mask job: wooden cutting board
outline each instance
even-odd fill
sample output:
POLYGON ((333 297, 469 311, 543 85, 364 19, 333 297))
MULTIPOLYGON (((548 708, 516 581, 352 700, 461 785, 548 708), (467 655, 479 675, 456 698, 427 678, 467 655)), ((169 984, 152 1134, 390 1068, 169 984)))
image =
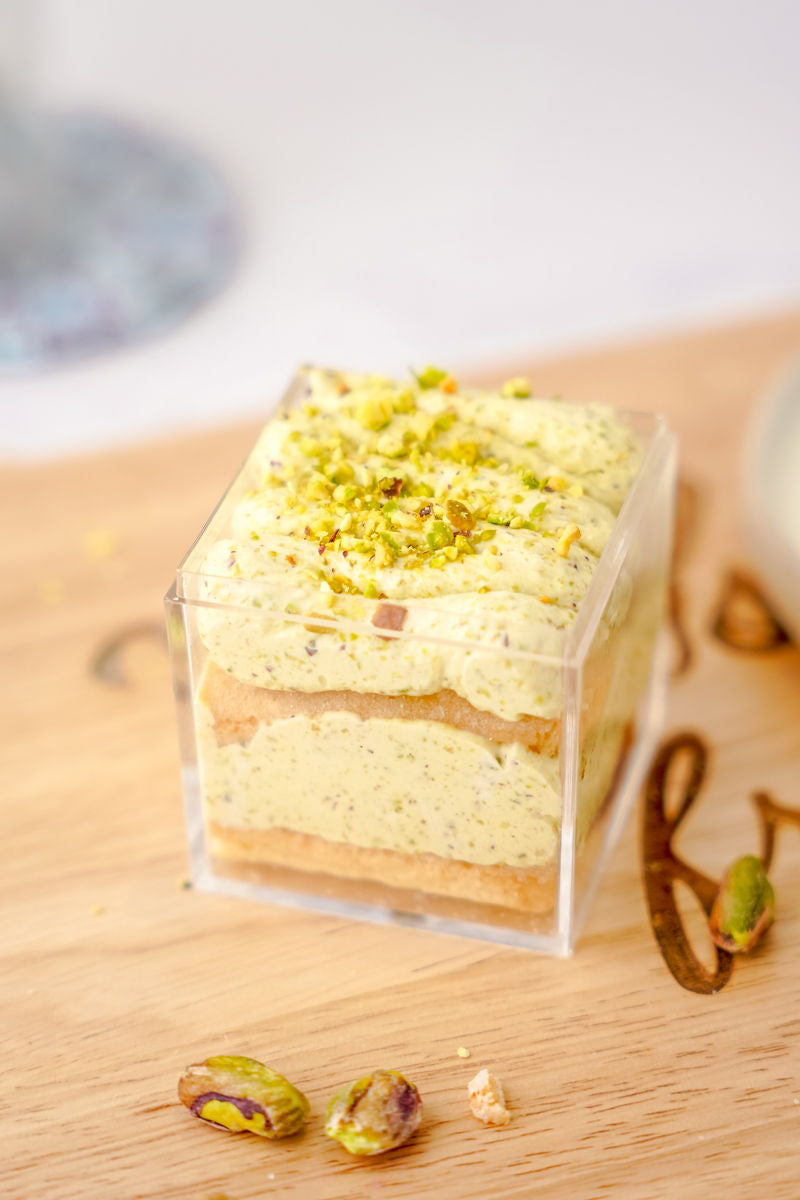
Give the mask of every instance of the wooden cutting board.
MULTIPOLYGON (((675 982, 654 939, 644 897, 638 819, 629 821, 575 957, 563 962, 473 941, 349 922, 184 890, 186 867, 172 695, 161 635, 161 597, 182 554, 244 454, 256 430, 246 425, 90 458, 0 473, 3 541, 0 826, 2 837, 0 988, 4 1071, 0 1195, 11 1200, 207 1199, 398 1197, 699 1198, 800 1197, 800 831, 787 822, 778 827, 773 873, 779 919, 765 941, 715 994, 698 994, 675 982), (273 1144, 204 1127, 175 1101, 176 1082, 183 1065, 219 1052, 255 1055, 290 1077, 312 1100, 313 1118, 301 1138, 273 1144), (424 1093, 425 1125, 406 1149, 374 1161, 353 1161, 321 1133, 325 1102, 337 1086, 377 1064, 404 1069, 424 1093), (515 1119, 503 1130, 483 1128, 467 1112, 465 1083, 484 1064, 501 1076, 515 1119)), ((695 730, 711 756, 705 784, 678 837, 677 853, 714 878, 730 860, 761 845, 751 793, 763 789, 781 804, 800 808, 800 654, 785 641, 755 652, 731 648, 710 633, 730 570, 748 565, 737 504, 739 451, 753 401, 785 359, 800 347, 800 314, 527 366, 538 390, 666 412, 681 441, 684 512, 678 579, 691 662, 672 687, 667 731, 695 730)), ((701 960, 712 961, 697 903, 687 891, 681 901, 701 960)), ((526 369, 513 362, 492 378, 526 369)))

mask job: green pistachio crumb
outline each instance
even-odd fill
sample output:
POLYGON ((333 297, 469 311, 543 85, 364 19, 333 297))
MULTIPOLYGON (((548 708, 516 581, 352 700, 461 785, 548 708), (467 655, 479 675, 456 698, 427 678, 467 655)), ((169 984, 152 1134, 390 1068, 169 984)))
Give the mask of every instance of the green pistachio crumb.
POLYGON ((521 377, 515 377, 505 382, 501 389, 501 395, 505 397, 526 398, 531 397, 531 385, 527 378, 521 377))
POLYGON ((463 442, 454 442, 447 449, 446 453, 452 460, 464 465, 475 465, 480 459, 481 452, 478 443, 474 441, 465 441, 463 442))
POLYGON ((373 431, 381 430, 390 423, 394 412, 394 408, 391 393, 385 390, 379 390, 371 394, 358 405, 355 414, 356 419, 363 427, 373 431))
POLYGON ((435 520, 426 535, 426 539, 431 549, 438 550, 453 543, 454 537, 452 530, 441 520, 435 520))
POLYGON ((436 388, 448 377, 448 372, 442 369, 432 365, 427 365, 420 373, 415 376, 419 387, 423 390, 427 390, 436 388))
POLYGON ((397 413, 406 414, 416 411, 416 402, 412 388, 404 388, 397 393, 394 400, 394 409, 397 413))

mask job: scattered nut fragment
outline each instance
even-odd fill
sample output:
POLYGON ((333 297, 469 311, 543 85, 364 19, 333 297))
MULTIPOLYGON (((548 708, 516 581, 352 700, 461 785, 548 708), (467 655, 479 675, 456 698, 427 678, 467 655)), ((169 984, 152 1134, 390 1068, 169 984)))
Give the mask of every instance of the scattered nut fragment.
POLYGON ((463 1046, 459 1046, 456 1051, 457 1056, 463 1059, 467 1059, 471 1056, 470 1052, 467 1048, 463 1046))
POLYGON ((528 398, 531 394, 531 385, 528 379, 523 377, 515 377, 505 382, 500 390, 503 397, 516 398, 528 398))
POLYGON ((445 515, 448 522, 453 528, 462 533, 469 533, 474 527, 476 522, 473 514, 469 508, 459 501, 450 499, 445 503, 445 515))
POLYGON ((417 1129, 421 1120, 422 1102, 418 1089, 397 1071, 378 1069, 343 1088, 332 1098, 328 1106, 325 1132, 353 1155, 376 1155, 396 1148, 408 1141, 417 1129))
POLYGON ((299 1132, 305 1122, 310 1108, 307 1098, 285 1078, 256 1060, 246 1057, 225 1055, 208 1058, 204 1063, 188 1066, 179 1080, 178 1095, 181 1102, 197 1116, 212 1125, 234 1132, 248 1131, 273 1140, 299 1132))
POLYGON ((581 533, 580 528, 575 524, 570 524, 563 530, 558 539, 556 547, 556 551, 558 555, 564 558, 568 556, 570 547, 574 541, 581 537, 581 533))
POLYGON ((753 948, 774 921, 775 907, 774 890, 768 879, 762 860, 754 855, 746 855, 735 861, 728 869, 723 877, 710 917, 711 936, 716 945, 732 953, 746 952, 753 948))
POLYGON ((102 559, 110 557, 116 553, 119 547, 119 539, 117 534, 109 528, 97 528, 86 531, 83 540, 83 545, 86 556, 91 559, 102 559))
POLYGON ((449 377, 446 371, 433 365, 427 365, 416 377, 419 387, 423 390, 427 390, 439 387, 449 377))
POLYGON ((487 1125, 500 1126, 508 1124, 511 1119, 511 1113, 506 1107, 502 1085, 496 1077, 484 1068, 468 1083, 468 1091, 471 1113, 479 1120, 487 1125))

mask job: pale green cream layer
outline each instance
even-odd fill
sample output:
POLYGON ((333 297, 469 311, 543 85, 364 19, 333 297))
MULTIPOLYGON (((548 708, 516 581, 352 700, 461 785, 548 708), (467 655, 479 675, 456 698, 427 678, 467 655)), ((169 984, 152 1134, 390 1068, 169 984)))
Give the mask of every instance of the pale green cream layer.
POLYGON ((313 719, 298 717, 261 727, 248 744, 218 747, 210 714, 198 704, 200 766, 207 819, 241 830, 283 828, 346 844, 411 853, 432 853, 445 858, 477 863, 529 867, 552 864, 558 844, 561 803, 557 762, 518 745, 496 746, 479 737, 435 722, 376 719, 364 721, 350 713, 332 713, 313 719))
MULTIPOLYGON (((556 717, 561 709, 559 669, 521 657, 528 654, 559 657, 641 456, 632 432, 607 409, 473 391, 455 393, 315 370, 305 376, 306 395, 300 406, 280 413, 266 428, 245 469, 253 484, 227 515, 227 536, 200 540, 194 566, 202 572, 201 597, 226 607, 199 610, 200 633, 214 660, 241 680, 269 688, 425 694, 448 687, 478 708, 512 720, 522 714, 556 717), (369 624, 382 600, 406 609, 400 640, 328 631, 312 618, 338 617, 369 624), (467 510, 469 528, 461 528, 451 501, 467 510), (289 620, 262 617, 258 609, 288 613, 289 620)), ((622 585, 614 601, 618 614, 624 611, 628 594, 622 585)))
MULTIPOLYGON (((198 745, 206 818, 237 830, 287 829, 341 843, 413 853, 429 852, 444 858, 490 865, 533 867, 552 865, 558 850, 561 819, 559 762, 519 745, 497 745, 475 735, 434 722, 381 719, 362 720, 350 713, 330 713, 318 718, 297 717, 261 727, 249 743, 218 746, 210 712, 198 704, 198 745)), ((599 727, 588 741, 580 784, 576 831, 580 846, 609 787, 622 746, 624 724, 599 727)))

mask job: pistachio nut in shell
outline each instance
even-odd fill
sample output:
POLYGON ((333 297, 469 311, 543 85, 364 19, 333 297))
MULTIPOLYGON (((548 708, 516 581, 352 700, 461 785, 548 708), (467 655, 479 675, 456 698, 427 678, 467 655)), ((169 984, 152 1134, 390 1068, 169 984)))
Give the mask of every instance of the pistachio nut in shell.
POLYGON ((203 1063, 188 1066, 179 1080, 178 1095, 182 1103, 201 1119, 210 1124, 234 1132, 250 1132, 271 1139, 281 1138, 298 1132, 306 1121, 310 1107, 307 1098, 285 1078, 260 1062, 249 1057, 224 1055, 207 1058, 203 1063))
POLYGON ((724 874, 710 917, 710 927, 713 940, 720 947, 732 953, 745 952, 752 949, 773 922, 775 910, 775 897, 762 860, 754 855, 746 855, 735 861, 724 874))
POLYGON ((333 1098, 328 1105, 325 1133, 336 1140, 351 1154, 361 1156, 376 1155, 396 1148, 408 1141, 417 1129, 421 1120, 422 1102, 418 1089, 398 1071, 378 1069, 342 1088, 333 1098))

